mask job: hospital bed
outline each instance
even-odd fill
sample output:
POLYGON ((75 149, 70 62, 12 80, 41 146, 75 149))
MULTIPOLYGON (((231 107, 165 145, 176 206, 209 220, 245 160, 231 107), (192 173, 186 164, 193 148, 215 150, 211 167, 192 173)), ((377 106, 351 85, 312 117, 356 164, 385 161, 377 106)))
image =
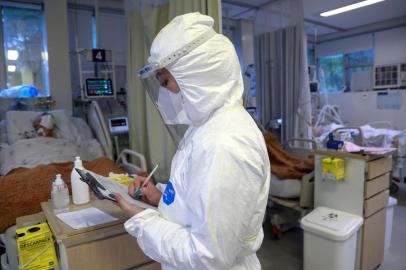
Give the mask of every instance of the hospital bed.
MULTIPOLYGON (((276 175, 272 174, 270 184, 270 191, 268 203, 269 212, 272 226, 272 235, 279 239, 283 232, 297 226, 298 220, 312 210, 314 202, 314 172, 307 173, 300 179, 288 179, 280 180, 276 175)), ((317 146, 315 141, 306 139, 290 139, 283 146, 284 150, 292 156, 300 158, 307 158, 308 156, 313 154, 317 146)))
MULTIPOLYGON (((92 160, 99 157, 105 156, 114 161, 114 149, 110 134, 101 110, 96 101, 92 101, 89 106, 85 117, 86 121, 81 118, 71 117, 67 111, 61 110, 49 111, 54 116, 57 126, 55 134, 55 138, 50 139, 33 137, 32 119, 41 112, 33 111, 10 111, 6 113, 6 118, 0 122, 0 157, 1 167, 0 174, 5 175, 12 170, 19 167, 31 168, 41 164, 47 164, 53 162, 64 162, 71 161, 75 155, 80 155, 85 160, 92 160), (52 152, 62 153, 58 156, 57 154, 49 155, 52 152), (28 156, 32 160, 27 160, 28 156)), ((146 162, 144 156, 130 149, 126 149, 116 156, 115 162, 129 173, 135 173, 138 171, 146 169, 146 162)))
MULTIPOLYGON (((110 133, 105 121, 101 110, 96 101, 92 101, 89 106, 87 117, 87 121, 91 129, 94 133, 96 138, 101 144, 106 155, 113 160, 114 152, 113 144, 112 142, 110 133)), ((131 174, 135 174, 139 171, 145 171, 147 168, 145 157, 141 154, 137 152, 130 149, 124 149, 117 155, 116 162, 122 168, 126 171, 131 174)))
POLYGON ((56 138, 29 138, 32 133, 32 119, 42 112, 30 111, 8 111, 5 119, 0 122, 0 136, 1 140, 0 157, 0 169, 2 173, 0 177, 0 191, 2 195, 0 199, 0 233, 4 232, 6 228, 14 224, 17 217, 32 214, 41 211, 39 203, 48 200, 50 196, 50 182, 56 173, 61 173, 68 186, 74 157, 78 155, 83 158, 85 168, 106 176, 109 172, 120 173, 126 172, 133 174, 147 170, 144 156, 134 151, 127 149, 123 150, 113 162, 114 150, 109 131, 97 102, 93 101, 89 104, 85 119, 71 117, 68 112, 62 110, 48 111, 54 116, 57 127, 55 134, 56 138))
MULTIPOLYGON (((361 146, 378 147, 390 147, 398 149, 392 154, 393 162, 392 179, 398 181, 405 180, 405 176, 402 173, 406 158, 406 129, 402 131, 393 129, 392 124, 388 121, 376 121, 360 126, 342 126, 333 124, 328 128, 332 131, 325 132, 318 140, 321 145, 325 145, 326 143, 328 133, 333 133, 335 137, 344 140, 351 137, 354 143, 361 146), (353 134, 354 136, 348 135, 353 134)), ((390 187, 391 193, 396 193, 398 190, 398 185, 393 180, 392 182, 390 187)))
POLYGON ((32 120, 41 112, 29 111, 9 111, 0 125, 1 136, 2 140, 0 151, 0 192, 4 192, 0 198, 0 233, 4 231, 7 227, 12 225, 18 215, 25 215, 34 213, 38 211, 40 202, 49 199, 50 193, 50 183, 57 173, 61 173, 68 186, 74 157, 79 155, 81 159, 86 161, 85 167, 106 176, 109 172, 135 174, 146 170, 146 162, 144 156, 134 151, 126 149, 113 161, 113 149, 111 139, 101 111, 97 103, 93 101, 89 105, 86 117, 87 122, 80 118, 71 117, 66 111, 58 110, 48 112, 54 116, 57 128, 55 134, 56 138, 35 137, 31 138, 32 130, 32 120))
POLYGON ((357 136, 355 143, 361 146, 380 147, 393 147, 398 149, 393 155, 394 161, 394 166, 393 173, 403 180, 406 177, 400 173, 404 165, 406 158, 406 129, 400 130, 395 129, 390 121, 374 121, 358 126, 351 126, 345 125, 340 116, 338 106, 326 105, 320 110, 314 129, 315 133, 314 138, 318 144, 319 147, 324 147, 327 136, 331 132, 338 134, 341 139, 345 139, 353 131, 357 136))

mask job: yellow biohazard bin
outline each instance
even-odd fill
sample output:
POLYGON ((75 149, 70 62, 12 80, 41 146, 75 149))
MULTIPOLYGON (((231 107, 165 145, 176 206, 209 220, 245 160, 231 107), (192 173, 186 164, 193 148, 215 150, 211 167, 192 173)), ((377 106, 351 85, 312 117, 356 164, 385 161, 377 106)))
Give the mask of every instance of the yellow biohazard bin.
POLYGON ((16 230, 17 238, 17 243, 19 259, 19 263, 20 269, 27 270, 34 270, 53 269, 58 267, 58 262, 56 254, 55 249, 52 233, 47 223, 42 223, 26 227, 16 230))

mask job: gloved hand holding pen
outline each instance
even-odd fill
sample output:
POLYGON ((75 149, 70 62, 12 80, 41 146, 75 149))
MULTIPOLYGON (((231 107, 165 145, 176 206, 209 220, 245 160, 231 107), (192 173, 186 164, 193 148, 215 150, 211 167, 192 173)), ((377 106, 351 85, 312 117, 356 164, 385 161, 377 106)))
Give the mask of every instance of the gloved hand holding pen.
MULTIPOLYGON (((152 181, 149 181, 141 190, 141 200, 149 204, 156 206, 158 205, 162 195, 162 193, 155 185, 152 181)), ((137 176, 135 180, 131 183, 130 184, 128 188, 128 192, 131 197, 134 197, 134 194, 137 189, 140 188, 146 177, 138 176, 137 176)))
MULTIPOLYGON (((160 200, 162 196, 162 192, 158 189, 152 181, 147 182, 141 190, 142 197, 141 195, 141 200, 151 205, 158 206, 160 200)), ((144 210, 144 209, 132 204, 129 204, 119 193, 114 193, 117 201, 117 205, 125 212, 127 216, 131 217, 135 215, 144 210)), ((135 191, 140 188, 143 183, 147 177, 137 176, 135 180, 131 183, 128 188, 128 192, 131 197, 134 197, 135 191)))

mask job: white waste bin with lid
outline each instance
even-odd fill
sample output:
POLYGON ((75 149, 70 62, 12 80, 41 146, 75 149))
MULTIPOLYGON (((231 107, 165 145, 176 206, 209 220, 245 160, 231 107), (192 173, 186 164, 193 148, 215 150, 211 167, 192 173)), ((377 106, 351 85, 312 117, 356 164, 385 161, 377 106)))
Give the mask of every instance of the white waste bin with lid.
POLYGON ((304 231, 304 270, 354 270, 355 266, 357 249, 357 233, 363 222, 362 217, 337 210, 324 207, 319 207, 301 219, 301 226, 304 231))

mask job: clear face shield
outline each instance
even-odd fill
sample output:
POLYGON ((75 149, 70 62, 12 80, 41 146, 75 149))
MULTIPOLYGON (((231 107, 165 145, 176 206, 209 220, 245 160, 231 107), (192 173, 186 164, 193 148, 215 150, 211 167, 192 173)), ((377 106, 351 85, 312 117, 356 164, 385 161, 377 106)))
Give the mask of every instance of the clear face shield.
POLYGON ((174 140, 179 144, 190 123, 184 108, 184 102, 182 94, 180 92, 174 93, 166 88, 165 78, 162 78, 163 69, 205 42, 215 35, 217 33, 212 29, 208 29, 208 30, 183 47, 167 56, 158 63, 151 63, 139 71, 138 75, 152 101, 158 110, 170 133, 174 140))
POLYGON ((183 108, 182 100, 182 96, 180 92, 174 93, 165 87, 164 79, 162 73, 162 69, 157 67, 159 65, 149 65, 139 71, 139 76, 151 100, 158 110, 160 115, 173 139, 179 144, 190 123, 187 117, 186 112, 183 108))

